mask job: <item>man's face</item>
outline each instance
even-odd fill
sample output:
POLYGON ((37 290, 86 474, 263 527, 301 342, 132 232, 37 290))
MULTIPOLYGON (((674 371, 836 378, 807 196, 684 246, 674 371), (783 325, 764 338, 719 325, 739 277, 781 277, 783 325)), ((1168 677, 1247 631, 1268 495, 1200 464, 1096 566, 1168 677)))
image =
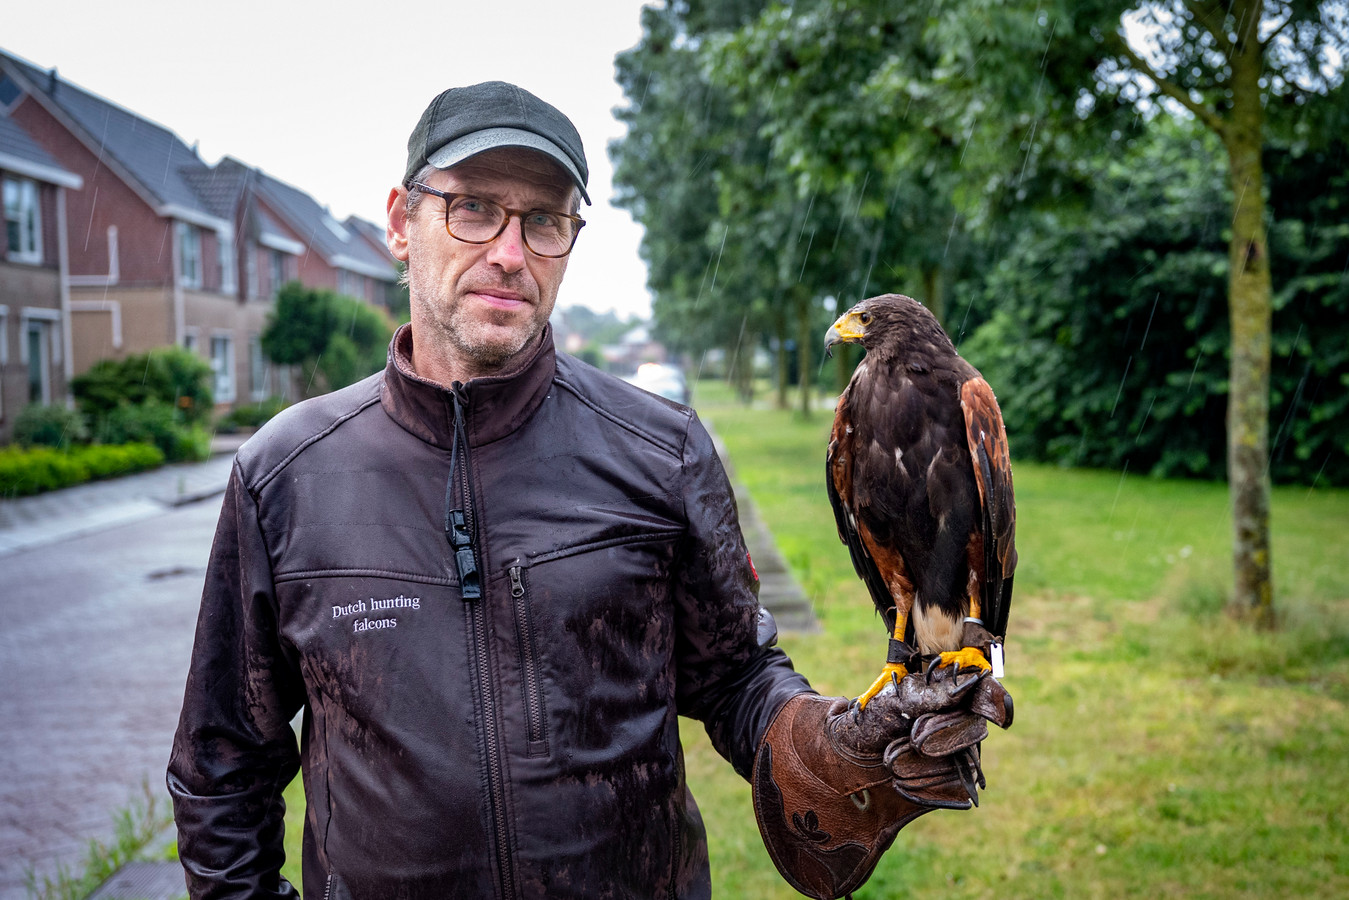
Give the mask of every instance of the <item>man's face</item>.
MULTIPOLYGON (((519 217, 511 217, 504 232, 488 244, 468 244, 449 236, 444 225, 445 200, 432 195, 422 195, 411 216, 406 209, 407 191, 399 186, 389 197, 388 243, 393 256, 407 262, 414 349, 413 363, 419 375, 444 384, 499 372, 532 347, 549 319, 568 260, 536 256, 524 246, 519 217)), ((542 155, 527 150, 499 149, 476 156, 450 169, 437 171, 424 181, 431 187, 448 192, 472 194, 511 208, 570 212, 572 186, 562 169, 542 155)))

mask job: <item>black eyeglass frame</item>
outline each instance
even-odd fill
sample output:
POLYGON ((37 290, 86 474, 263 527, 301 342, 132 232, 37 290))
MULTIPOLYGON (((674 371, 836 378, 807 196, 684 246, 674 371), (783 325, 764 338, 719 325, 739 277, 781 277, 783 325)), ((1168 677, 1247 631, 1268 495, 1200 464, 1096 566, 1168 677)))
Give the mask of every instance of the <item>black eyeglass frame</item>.
POLYGON ((522 224, 521 235, 527 249, 536 256, 551 259, 564 258, 571 253, 582 229, 586 223, 584 219, 576 215, 538 208, 524 210, 511 208, 474 194, 459 192, 444 192, 414 180, 407 185, 409 190, 417 190, 440 198, 445 201, 445 230, 450 237, 462 242, 477 245, 492 243, 503 233, 512 217, 519 217, 522 224), (451 205, 454 200, 463 197, 469 197, 500 208, 505 213, 498 231, 489 238, 482 240, 469 240, 454 234, 449 228, 449 214, 451 205), (531 246, 524 225, 525 217, 532 213, 542 213, 571 220, 576 226, 570 244, 564 252, 557 254, 540 253, 531 246))

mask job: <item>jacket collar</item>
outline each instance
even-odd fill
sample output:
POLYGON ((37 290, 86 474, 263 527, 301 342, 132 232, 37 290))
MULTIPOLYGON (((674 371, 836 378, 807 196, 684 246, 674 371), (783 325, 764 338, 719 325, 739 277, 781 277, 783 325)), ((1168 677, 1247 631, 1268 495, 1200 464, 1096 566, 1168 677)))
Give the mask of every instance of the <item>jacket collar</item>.
MULTIPOLYGON (((533 414, 550 391, 556 367, 555 351, 550 324, 545 328, 535 352, 521 366, 502 375, 476 378, 458 388, 457 393, 464 406, 469 446, 479 446, 499 439, 515 431, 533 414)), ((413 343, 410 324, 403 324, 393 336, 380 394, 381 404, 389 416, 403 428, 420 439, 445 449, 452 447, 454 426, 452 390, 416 375, 411 364, 413 343)))

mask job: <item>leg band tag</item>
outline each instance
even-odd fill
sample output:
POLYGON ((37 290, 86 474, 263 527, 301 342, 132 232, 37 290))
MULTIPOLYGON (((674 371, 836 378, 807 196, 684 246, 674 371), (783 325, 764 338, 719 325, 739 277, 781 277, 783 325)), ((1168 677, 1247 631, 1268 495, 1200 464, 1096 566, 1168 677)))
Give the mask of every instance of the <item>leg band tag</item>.
POLYGON ((906 665, 913 654, 913 650, 904 642, 890 638, 889 643, 887 662, 891 664, 906 665))
POLYGON ((995 679, 1000 679, 1004 677, 1004 652, 1002 643, 995 641, 990 645, 992 674, 995 679))

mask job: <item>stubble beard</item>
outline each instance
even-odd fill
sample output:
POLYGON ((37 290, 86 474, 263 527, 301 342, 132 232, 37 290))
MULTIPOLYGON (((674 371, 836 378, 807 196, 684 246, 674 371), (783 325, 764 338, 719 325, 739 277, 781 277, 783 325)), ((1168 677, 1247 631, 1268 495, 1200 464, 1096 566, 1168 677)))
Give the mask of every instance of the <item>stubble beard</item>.
POLYGON ((443 301, 436 285, 425 285, 414 268, 410 273, 409 289, 435 334, 430 342, 442 358, 454 360, 467 377, 493 374, 503 369, 538 338, 546 323, 537 320, 539 305, 536 299, 526 319, 521 320, 519 312, 487 309, 485 318, 476 314, 463 294, 471 291, 471 287, 499 287, 526 292, 523 286, 508 276, 491 285, 474 285, 457 293, 447 302, 443 301))

